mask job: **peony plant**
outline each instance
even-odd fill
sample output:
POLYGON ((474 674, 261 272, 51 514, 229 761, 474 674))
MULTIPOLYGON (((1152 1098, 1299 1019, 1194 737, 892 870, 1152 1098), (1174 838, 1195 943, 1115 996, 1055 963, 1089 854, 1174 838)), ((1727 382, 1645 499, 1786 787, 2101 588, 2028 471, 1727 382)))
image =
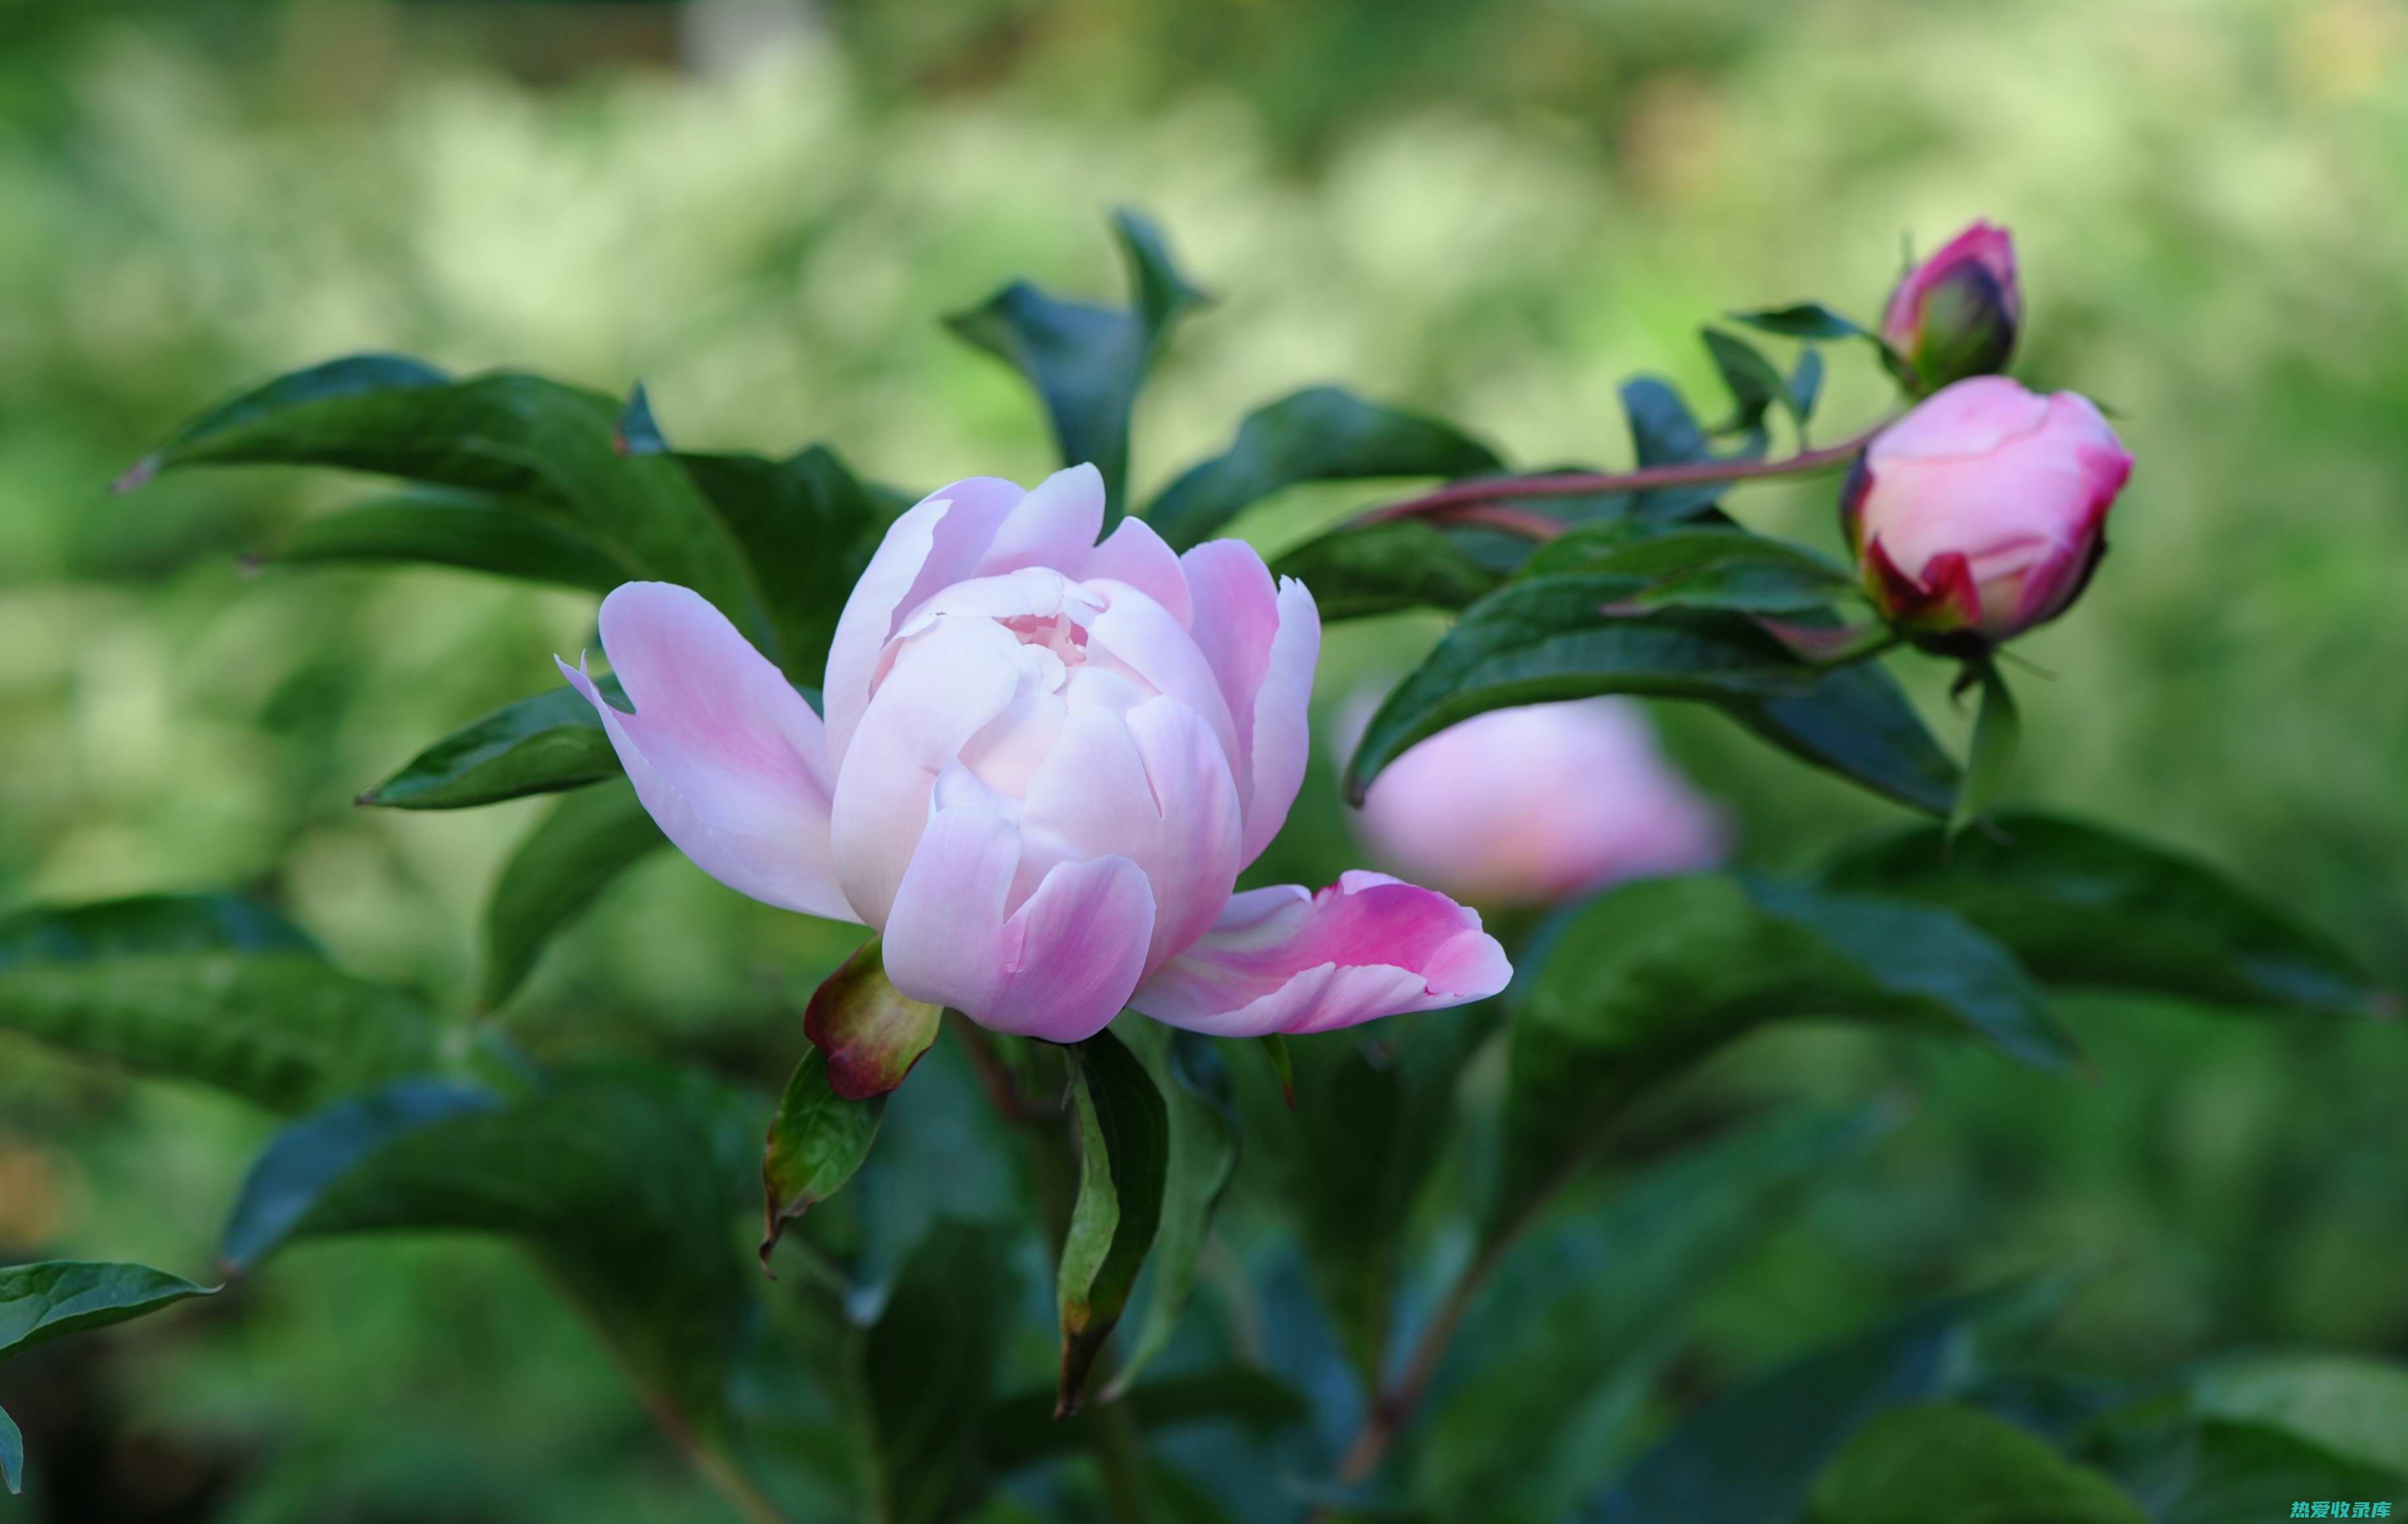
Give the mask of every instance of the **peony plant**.
MULTIPOLYGON (((2077 606, 2133 460, 2093 403, 2004 376, 2026 316, 2009 235, 1980 223, 1907 275, 1873 328, 1813 301, 1734 315, 1789 355, 1719 325, 1702 335, 1727 395, 1703 413, 1659 379, 1625 387, 1627 468, 1522 471, 1465 429, 1327 385, 1272 400, 1141 504, 1129 490, 1135 397, 1177 326, 1202 304, 1151 222, 1119 216, 1130 298, 1078 302, 1016 282, 947 321, 1032 383, 1065 467, 1030 489, 989 477, 896 491, 818 444, 781 457, 679 449, 638 386, 623 399, 515 371, 458 378, 406 356, 357 354, 277 379, 198 416, 119 483, 213 464, 333 466, 413 485, 292 525, 266 565, 423 561, 596 595, 598 646, 517 701, 438 739, 360 798, 366 807, 444 811, 555 795, 494 885, 469 1013, 338 970, 279 906, 213 892, 24 909, 0 924, 0 1022, 65 1048, 215 1087, 282 1117, 225 1225, 222 1272, 264 1274, 287 1245, 365 1231, 499 1234, 531 1254, 606 1343, 666 1444, 747 1520, 1370 1517, 1813 1521, 1914 1517, 1943 1494, 2000 1518, 2204 1517, 2310 1474, 2300 1458, 2347 1434, 2232 1406, 2230 1379, 2084 1397, 2086 1426, 2018 1427, 2044 1382, 1990 1383, 1971 1351, 2017 1300, 1994 1287, 1919 1309, 1647 1429, 1629 1396, 1662 1385, 1688 1307, 1804 1187, 1878 1141, 1889 1111, 1765 1113, 1708 1065, 1767 1027, 1830 1020, 1963 1042, 2042 1071, 2083 1062, 2057 995, 2098 988, 2231 1011, 2332 1017, 2381 1005, 2351 955, 2203 866, 2097 825, 1997 803, 2014 732, 2000 648, 2077 606), (667 846, 738 893, 853 933, 839 967, 814 966, 773 1073, 660 1040, 620 1057, 517 1039, 503 1022, 550 945, 620 873, 667 846), (1732 833, 1653 746, 1638 701, 1701 705, 1781 754, 1888 800, 1901 821, 1784 871, 1728 868, 1732 833), (1383 633, 1418 660, 1377 698, 1341 768, 1315 761, 1310 708, 1325 625, 1412 612, 1383 633), (1751 531, 1725 499, 1751 479, 1835 474, 1846 558, 1751 531), (1899 407, 1834 444, 1812 444, 1828 358, 1863 343, 1899 384, 1899 407), (1963 764, 1933 736, 1890 663, 1946 661, 1985 695, 1963 764), (1308 838, 1344 798, 1372 855, 1432 885, 1331 864, 1308 838), (1320 533, 1294 534, 1280 497, 1302 483, 1354 484, 1358 510, 1320 533), (1027 1270, 1052 1276, 1048 1327, 1030 1327, 1027 1270), (1158 1442, 1202 1423, 1219 1452, 1158 1442)), ((212 1294, 215 1287, 139 1266, 56 1262, 0 1269, 0 1354, 212 1294)), ((0 1415, 0 1472, 17 1487, 25 1446, 0 1415)))

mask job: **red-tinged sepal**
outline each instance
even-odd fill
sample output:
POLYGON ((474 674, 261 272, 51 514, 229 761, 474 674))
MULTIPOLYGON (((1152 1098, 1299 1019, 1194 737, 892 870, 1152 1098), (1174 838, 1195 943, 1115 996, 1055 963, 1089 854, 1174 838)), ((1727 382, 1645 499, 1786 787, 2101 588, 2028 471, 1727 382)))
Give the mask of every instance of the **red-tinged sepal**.
POLYGON ((805 1035, 825 1058, 827 1084, 835 1095, 856 1101, 882 1095, 897 1087, 938 1036, 942 1008, 905 998, 888 979, 883 967, 881 939, 874 937, 866 942, 811 997, 805 1017, 805 1035))

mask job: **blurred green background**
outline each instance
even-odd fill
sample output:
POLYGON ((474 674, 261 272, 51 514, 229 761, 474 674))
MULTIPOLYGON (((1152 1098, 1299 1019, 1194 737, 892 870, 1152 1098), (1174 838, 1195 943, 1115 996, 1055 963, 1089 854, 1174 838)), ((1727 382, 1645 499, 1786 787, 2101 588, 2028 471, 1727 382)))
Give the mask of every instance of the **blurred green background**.
MULTIPOLYGON (((2120 822, 2231 869, 2408 985, 2408 14, 2390 0, 1801 0, 1778 7, 1725 0, 700 0, 679 5, 0 2, 0 906, 181 887, 245 885, 287 906, 351 965, 465 1002, 478 906, 534 802, 455 815, 359 812, 350 800, 436 734, 554 681, 550 657, 593 642, 591 600, 441 571, 251 571, 243 554, 350 484, 265 473, 194 474, 114 501, 108 480, 199 406, 280 370, 357 348, 412 352, 460 370, 519 365, 616 392, 639 376, 680 444, 777 451, 824 439, 871 477, 919 489, 967 474, 1041 475, 1048 440, 1016 379, 935 323, 1014 274, 1067 290, 1117 290, 1103 211, 1142 204, 1221 303, 1180 334, 1140 411, 1136 483, 1158 485, 1274 394, 1326 381, 1456 418, 1526 463, 1627 461, 1614 387, 1645 369, 1713 395, 1695 328, 1727 308, 1813 296, 1872 316, 1909 237, 1927 249, 1978 214, 2015 229, 2031 314, 2019 373, 2106 401, 2140 463, 2097 583, 2075 613, 2028 640, 2018 795, 2120 822)), ((1725 1064, 1728 1084, 1842 1099, 1896 1090, 1914 1117, 1715 1292, 1670 1402, 1933 1292, 2041 1265, 2089 1272, 2048 1353, 2106 1374, 2157 1372, 2215 1348, 2308 1344, 2408 1354, 2408 1201, 2398 1125, 2408 1046, 2396 1026, 2266 1025, 2098 1000, 2071 1012, 2098 1075, 2067 1084, 1969 1052, 1827 1031, 1758 1042, 1725 1064)), ((10 1365, 0 1393, 32 1435, 51 1501, 0 1518, 714 1517, 573 1318, 516 1258, 488 1244, 365 1242, 308 1248, 231 1298, 10 1365)), ((121 1079, 0 1037, 0 1256, 136 1258, 197 1275, 265 1119, 196 1091, 121 1079)), ((799 1050, 799 1002, 850 938, 739 899, 666 854, 613 889, 503 1019, 538 1047, 670 1044, 767 1082, 799 1050)), ((1710 716, 1664 713, 1673 749, 1735 813, 1745 859, 1779 867, 1896 812, 1761 750, 1710 716)), ((1332 713, 1430 635, 1413 619, 1334 630, 1319 698, 1332 713)), ((1831 484, 1751 487, 1730 504, 1751 525, 1831 545, 1831 484)), ((1346 854, 1326 778, 1293 827, 1292 855, 1329 877, 1346 854)), ((1831 436, 1884 407, 1886 385, 1862 355, 1836 353, 1831 436)), ((1271 549, 1360 494, 1275 504, 1243 527, 1271 549)), ((1945 736, 1963 735, 1928 664, 1900 663, 1945 736)))

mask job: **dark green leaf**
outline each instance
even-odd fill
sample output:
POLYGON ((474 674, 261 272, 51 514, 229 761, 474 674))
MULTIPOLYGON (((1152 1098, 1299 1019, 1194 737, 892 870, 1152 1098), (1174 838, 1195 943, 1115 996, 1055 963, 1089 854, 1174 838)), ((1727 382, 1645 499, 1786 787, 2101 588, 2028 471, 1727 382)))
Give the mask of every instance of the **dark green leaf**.
POLYGON ((282 376, 220 404, 191 420, 160 451, 145 457, 118 480, 112 490, 122 493, 139 489, 167 465, 175 464, 181 451, 261 419, 308 403, 361 395, 445 385, 451 379, 445 371, 410 357, 381 353, 364 353, 333 360, 282 376))
POLYGON ((1826 340, 1872 337, 1862 325, 1822 305, 1809 302, 1786 307, 1731 312, 1732 321, 1785 338, 1808 340, 1826 340))
POLYGON ((1074 1413, 1081 1404, 1089 1370, 1128 1301, 1161 1221, 1170 1160, 1170 1123, 1165 1100, 1140 1060, 1108 1029, 1074 1046, 1074 1088, 1081 1159, 1079 1193, 1059 1264, 1058 1293, 1062 1339, 1057 1413, 1074 1413))
MULTIPOLYGON (((1622 397, 1638 464, 1642 467, 1685 464, 1721 458, 1750 459, 1762 456, 1765 441, 1760 429, 1755 433, 1746 446, 1727 457, 1715 455, 1709 446, 1705 431, 1676 391, 1664 381, 1642 376, 1624 384, 1622 397)), ((1728 488, 1724 482, 1655 488, 1640 495, 1631 512, 1657 524, 1695 518, 1713 507, 1728 488)))
POLYGON ((864 1342, 862 1377, 873 1437, 877 1494, 874 1515, 881 1524, 934 1524, 957 1517, 983 1494, 986 1485, 986 1426, 993 1383, 1019 1288, 1010 1258, 1011 1234, 1000 1227, 943 1221, 933 1229, 906 1263, 882 1316, 864 1342))
MULTIPOLYGON (((1258 1434, 1268 1434, 1309 1416, 1309 1405, 1296 1390, 1268 1372, 1243 1365, 1142 1382, 1112 1400, 1127 1407, 1148 1433, 1188 1423, 1232 1420, 1258 1434)), ((985 1429, 988 1463, 997 1472, 1017 1469, 1085 1444, 1086 1434, 1080 1426, 1058 1421, 1054 1415, 1055 1394, 1049 1388, 1023 1392, 996 1402, 988 1415, 985 1429)))
POLYGON ((606 592, 639 573, 589 538, 551 516, 476 494, 427 492, 366 501, 307 519, 287 533, 271 556, 285 563, 415 562, 452 566, 516 579, 606 592))
POLYGON ((829 449, 815 445, 782 460, 747 454, 681 453, 672 456, 713 506, 755 569, 769 617, 778 636, 781 669, 797 686, 816 687, 822 680, 836 623, 845 602, 899 510, 911 501, 863 483, 829 449))
MULTIPOLYGON (((533 794, 565 791, 621 776, 624 769, 592 705, 572 688, 561 687, 517 700, 433 743, 391 777, 358 797, 362 805, 411 809, 452 809, 477 806, 533 794)), ((605 675, 596 685, 612 701, 630 708, 615 679, 605 675)))
POLYGON ((848 1099, 830 1087, 827 1057, 815 1047, 808 1051, 790 1077, 768 1133, 762 1162, 766 1216, 760 1255, 765 1270, 785 1225, 841 1188, 854 1174, 873 1145, 884 1107, 883 1093, 863 1100, 848 1099))
POLYGON ((1800 758, 1904 804, 1936 815, 1946 815, 1957 796, 1957 765, 1940 746, 1894 679, 1878 664, 1869 660, 1825 669, 1813 688, 1801 696, 1756 700, 1726 699, 1718 707, 1753 731, 1800 758))
POLYGON ((1310 482, 1425 477, 1453 478, 1502 471, 1502 462, 1487 446, 1440 421, 1364 400, 1338 387, 1314 387, 1283 397, 1249 414, 1228 451, 1190 468, 1159 495, 1146 510, 1146 519, 1174 549, 1183 550, 1211 537, 1245 507, 1294 485, 1310 482))
POLYGON ((1600 1480, 1603 1459, 1639 1419, 1649 1387, 1684 1338, 1689 1307, 1713 1290, 1721 1272, 1790 1221, 1790 1210, 1819 1173, 1859 1156, 1891 1130, 1896 1116, 1885 1109, 1848 1114, 1783 1116, 1684 1152, 1631 1180, 1594 1211, 1566 1213, 1558 1226, 1513 1251, 1473 1309, 1455 1343, 1455 1365, 1469 1367, 1460 1386, 1435 1404, 1419 1452, 1415 1495, 1436 1504, 1440 1517, 1541 1521, 1562 1519, 1600 1480))
POLYGON ((1498 586, 1503 576, 1470 554, 1456 539, 1420 518, 1403 518, 1332 531, 1288 552, 1272 566, 1274 575, 1300 579, 1312 591, 1324 622, 1375 616, 1417 607, 1449 610, 1463 608, 1498 586))
POLYGON ((502 871, 484 913, 484 962, 479 1006, 489 1011, 505 1002, 525 979, 551 938, 580 915, 620 873, 666 842, 628 784, 622 780, 565 796, 521 843, 502 871))
POLYGON ((717 1411, 727 1368, 748 1335, 754 1314, 752 1283, 733 1231, 756 1190, 757 1123, 752 1104, 685 1070, 631 1066, 580 1069, 541 1077, 526 1094, 490 1102, 409 1082, 382 1100, 357 1099, 302 1121, 264 1154, 225 1240, 251 1265, 294 1241, 370 1231, 466 1231, 501 1234, 523 1244, 580 1305, 638 1380, 694 1421, 717 1411), (335 1167, 311 1172, 313 1155, 335 1167))
POLYGON ((1593 1147, 1600 1132, 1646 1089, 1768 1022, 1820 1017, 1870 1022, 1980 1039, 2021 1062, 2050 1067, 2069 1062, 2075 1051, 2037 988, 2008 952, 1948 913, 1909 903, 1825 893, 1763 879, 1712 875, 1633 883, 1590 900, 1567 922, 1541 966, 1525 971, 1529 992, 1513 1029, 1507 1103, 1504 1178, 1491 1222, 1500 1231, 1593 1147))
POLYGON ((1236 1176, 1239 1154, 1234 1100, 1229 1077, 1211 1039, 1150 1021, 1130 1024, 1130 1042, 1145 1062, 1166 1101, 1169 1131, 1168 1158, 1160 1224, 1149 1260, 1143 1318, 1103 1399, 1116 1402, 1173 1337, 1193 1293, 1199 1258, 1221 1200, 1236 1176))
POLYGON ((1817 405, 1825 374, 1825 365, 1819 351, 1810 347, 1802 351, 1785 383, 1789 405, 1801 431, 1812 418, 1817 405))
POLYGON ((11 1495, 22 1492, 23 1448, 22 1434, 17 1426, 5 1410, 0 1410, 0 1482, 11 1495))
POLYGON ((1109 523, 1125 512, 1131 415, 1145 373, 1170 325, 1206 298, 1171 266, 1160 231, 1140 215, 1123 209, 1113 220, 1133 290, 1132 306, 1108 308, 1057 298, 1024 281, 1009 285, 975 308, 953 314, 944 321, 959 337, 1010 363, 1039 392, 1065 465, 1093 463, 1105 478, 1109 523))
POLYGON ((1971 1344, 1971 1320, 1988 1299, 1969 1297, 1928 1308, 1853 1342, 1815 1353, 1756 1382, 1730 1390, 1684 1421, 1644 1456, 1621 1482, 1593 1501, 1580 1517, 1587 1524, 1761 1524, 1796 1518, 1817 1474, 1855 1431, 1882 1411, 1944 1394, 1962 1375, 1971 1344))
POLYGON ((2408 1476, 2408 1368, 2361 1356, 2330 1354, 2241 1356, 2214 1361, 2190 1378, 2190 1408, 2206 1417, 2278 1429, 2315 1444, 2339 1458, 2408 1476))
POLYGON ((909 999, 894 987, 883 970, 882 939, 873 936, 861 944, 840 968, 820 985, 806 1008, 805 1035, 827 1059, 827 1085, 838 1096, 860 1101, 896 1089, 937 1038, 942 1007, 909 999))
POLYGON ((1679 609, 1641 617, 1613 618, 1603 611, 1644 589, 1644 582, 1627 576, 1568 574, 1518 579, 1473 604, 1419 667, 1391 692, 1366 729, 1346 774, 1347 794, 1358 803, 1380 770, 1419 740, 1481 712, 1512 706, 1618 693, 1667 697, 1760 699, 1802 695, 1814 687, 1821 675, 1752 622, 1738 615, 1679 609))
POLYGON ((127 1321, 189 1298, 209 1295, 215 1290, 142 1265, 79 1261, 47 1261, 0 1268, 0 1359, 18 1355, 57 1338, 127 1321))
POLYGON ((1583 571, 1643 578, 1644 585, 1615 606, 1637 612, 1664 608, 1727 609, 1757 613, 1787 613, 1824 609, 1855 585, 1846 570, 1802 547, 1735 528, 1696 527, 1616 538, 1584 536, 1583 571))
POLYGON ((1980 816, 1997 794, 2012 766, 2020 736, 2020 722, 2014 702, 1996 662, 1985 660, 1980 667, 1981 700, 1972 733, 1965 773, 1947 826, 1953 836, 1980 816))
POLYGON ((1295 1111, 1297 1103, 1293 1057, 1284 1034, 1274 1032, 1258 1039, 1258 1043, 1275 1073, 1284 1100, 1289 1110, 1295 1111))
POLYGON ((307 937, 266 909, 227 895, 143 897, 68 908, 27 910, 0 922, 0 1028, 19 1031, 79 1055, 109 1059, 138 1072, 207 1084, 278 1111, 296 1110, 366 1083, 435 1065, 435 1023, 421 1006, 398 990, 344 973, 326 963, 307 937))
POLYGON ((2027 810, 1996 815, 1996 833, 1970 832, 1948 846, 1937 827, 1885 834, 1846 846, 1822 869, 1822 880, 1836 888, 1909 898, 1948 908, 2005 944, 2043 981, 2056 985, 2155 993, 2234 1007, 2367 1012, 2376 999, 2368 976, 2354 956, 2254 897, 2213 867, 2101 827, 2027 810))
POLYGON ((278 464, 343 467, 531 502, 555 509, 616 562, 700 591, 773 657, 779 654, 758 587, 728 528, 675 461, 659 456, 621 456, 614 443, 620 406, 608 396, 523 373, 497 372, 457 381, 418 380, 335 391, 306 387, 186 430, 152 458, 159 468, 187 465, 278 464))
POLYGON ((2032 1433, 1971 1407, 1933 1403, 1897 1408, 1875 1417, 1854 1436, 1814 1485, 1808 1512, 1810 1524, 2151 1524, 2147 1516, 2104 1474, 2071 1462, 2032 1433))
POLYGON ((1295 1224, 1315 1283, 1346 1353, 1368 1386, 1383 1373, 1407 1247, 1409 1216, 1441 1156, 1462 1065, 1489 1028, 1485 1012, 1469 1009, 1394 1018, 1369 1028, 1290 1038, 1295 1100, 1292 1109, 1254 1065, 1235 1066, 1250 1158, 1263 1159, 1266 1176, 1295 1224))
POLYGON ((1723 432, 1738 432, 1760 428, 1768 412, 1775 406, 1789 407, 1791 398, 1786 381, 1778 369, 1753 345, 1730 334, 1708 327, 1700 334, 1720 376, 1734 400, 1734 413, 1723 432))
POLYGON ((2082 1458, 2111 1473, 2140 1501, 2157 1524, 2256 1524, 2258 1520, 2286 1518, 2295 1501, 2394 1501, 2408 1492, 2408 1475, 2340 1456, 2293 1432, 2265 1425, 2200 1418, 2177 1402, 2168 1402, 2103 1421, 2082 1439, 2082 1458))

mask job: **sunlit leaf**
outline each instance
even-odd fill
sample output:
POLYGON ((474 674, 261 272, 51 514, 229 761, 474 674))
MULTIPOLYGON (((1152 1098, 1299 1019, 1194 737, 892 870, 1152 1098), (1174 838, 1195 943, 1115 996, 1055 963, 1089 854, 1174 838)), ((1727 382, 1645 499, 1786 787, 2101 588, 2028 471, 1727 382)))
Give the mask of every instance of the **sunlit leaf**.
MULTIPOLYGON (((362 805, 407 809, 447 809, 473 807, 527 795, 568 790, 623 776, 623 768, 592 705, 574 690, 564 686, 512 702, 436 741, 385 781, 358 797, 362 805)), ((614 703, 630 708, 614 677, 598 678, 597 686, 614 703)))
POLYGON ((1073 1084, 1081 1159, 1079 1192, 1061 1256, 1057 1290, 1062 1337, 1057 1412, 1071 1413, 1081 1406, 1089 1370, 1125 1306, 1161 1221, 1170 1160, 1170 1123, 1164 1097, 1140 1059, 1107 1028, 1076 1045, 1073 1084))

